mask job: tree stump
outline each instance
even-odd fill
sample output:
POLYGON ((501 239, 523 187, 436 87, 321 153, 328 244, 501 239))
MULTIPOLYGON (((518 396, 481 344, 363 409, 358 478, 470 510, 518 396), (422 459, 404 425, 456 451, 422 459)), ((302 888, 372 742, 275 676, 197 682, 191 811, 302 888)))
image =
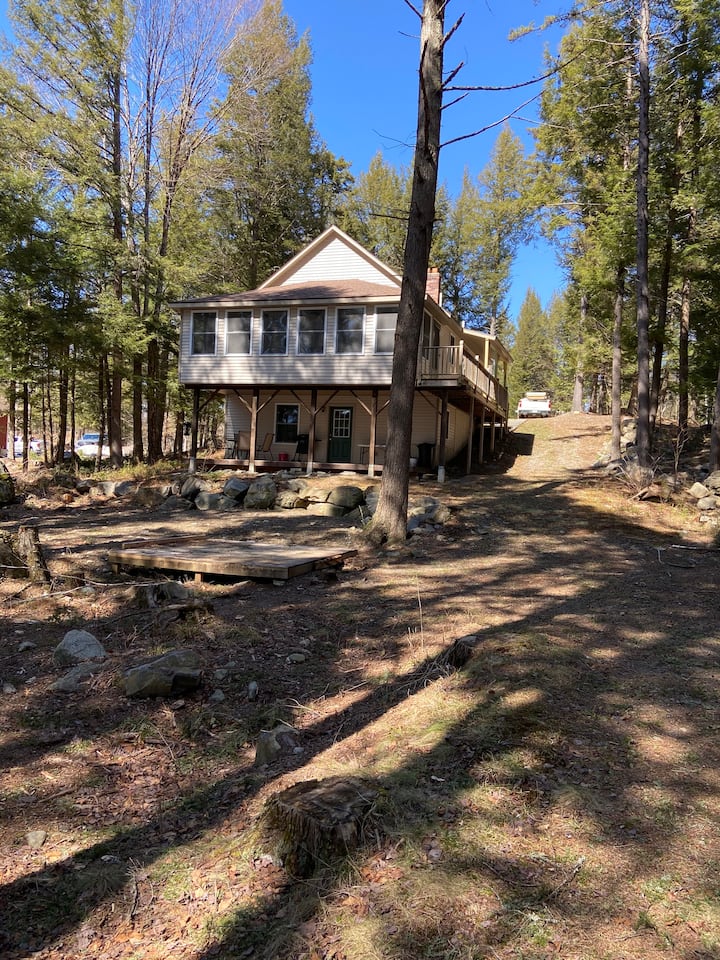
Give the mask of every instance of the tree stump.
POLYGON ((12 579, 28 579, 34 583, 49 584, 51 579, 39 540, 38 528, 34 526, 21 526, 15 534, 0 533, 0 575, 12 579))
POLYGON ((291 875, 298 877, 309 877, 318 865, 345 855, 362 840, 377 797, 377 790, 367 782, 355 777, 332 777, 321 781, 315 780, 298 783, 267 800, 262 821, 275 843, 275 852, 291 875))

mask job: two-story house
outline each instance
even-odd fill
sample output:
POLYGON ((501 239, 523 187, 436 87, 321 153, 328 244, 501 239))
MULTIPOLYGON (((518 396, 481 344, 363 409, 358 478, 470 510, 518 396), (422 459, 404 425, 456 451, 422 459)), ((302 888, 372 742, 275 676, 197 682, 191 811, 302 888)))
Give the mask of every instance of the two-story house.
MULTIPOLYGON (((197 424, 203 396, 225 395, 225 462, 254 471, 301 463, 306 469, 361 470, 372 476, 382 470, 396 322, 402 278, 340 229, 332 226, 255 290, 182 301, 171 305, 181 316, 180 382, 194 392, 191 469, 197 453, 197 424)), ((441 479, 450 460, 458 456, 467 469, 495 449, 496 437, 507 428, 509 351, 495 338, 460 326, 441 306, 438 272, 429 273, 417 367, 416 393, 411 439, 420 469, 437 469, 441 479)))

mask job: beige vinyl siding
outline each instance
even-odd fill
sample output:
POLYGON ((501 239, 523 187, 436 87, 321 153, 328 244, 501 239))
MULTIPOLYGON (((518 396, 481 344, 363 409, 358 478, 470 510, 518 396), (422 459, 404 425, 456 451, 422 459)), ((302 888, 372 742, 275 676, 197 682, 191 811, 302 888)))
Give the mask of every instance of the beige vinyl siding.
POLYGON ((181 382, 196 384, 319 384, 382 385, 390 383, 392 371, 392 356, 388 354, 374 354, 376 306, 368 305, 365 309, 365 322, 362 354, 335 354, 335 341, 337 325, 337 307, 318 304, 306 304, 302 306, 323 306, 326 310, 325 354, 297 355, 297 328, 299 307, 289 308, 288 339, 288 355, 260 355, 262 327, 262 307, 252 309, 251 355, 225 355, 225 310, 218 311, 216 355, 190 355, 190 337, 191 311, 186 311, 183 316, 179 373, 181 382))
POLYGON ((399 295, 399 286, 388 279, 386 274, 338 239, 334 239, 309 261, 299 266, 297 270, 283 279, 283 285, 310 282, 330 282, 349 278, 387 285, 391 294, 399 295))

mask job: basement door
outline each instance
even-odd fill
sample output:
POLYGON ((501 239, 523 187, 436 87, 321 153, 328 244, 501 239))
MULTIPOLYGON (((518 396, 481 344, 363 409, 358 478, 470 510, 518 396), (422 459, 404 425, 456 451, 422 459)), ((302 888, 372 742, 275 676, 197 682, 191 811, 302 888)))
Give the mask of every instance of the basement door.
POLYGON ((329 415, 328 461, 334 463, 351 463, 353 407, 344 406, 342 407, 331 407, 329 415))

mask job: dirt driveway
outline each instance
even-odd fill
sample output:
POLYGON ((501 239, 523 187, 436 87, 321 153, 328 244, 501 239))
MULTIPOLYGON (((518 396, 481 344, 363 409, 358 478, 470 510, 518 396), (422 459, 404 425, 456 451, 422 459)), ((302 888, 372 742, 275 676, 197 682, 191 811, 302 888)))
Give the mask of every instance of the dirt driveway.
MULTIPOLYGON (((449 503, 454 515, 445 526, 378 555, 339 520, 243 516, 241 531, 356 543, 360 553, 337 578, 313 574, 280 587, 262 583, 206 584, 195 589, 207 609, 181 620, 137 606, 129 581, 114 585, 91 575, 105 547, 143 530, 177 528, 173 520, 111 504, 44 508, 39 498, 29 504, 58 573, 80 565, 88 582, 38 598, 15 582, 2 581, 0 751, 4 773, 0 849, 0 950, 9 960, 101 957, 196 960, 245 957, 345 960, 464 958, 707 959, 720 957, 720 803, 718 769, 718 592, 720 561, 711 529, 684 507, 636 501, 592 466, 609 437, 607 418, 571 415, 522 423, 504 459, 480 476, 417 488, 449 503), (255 827, 264 799, 291 782, 343 774, 364 776, 378 788, 377 824, 372 839, 343 866, 330 865, 311 881, 294 882, 261 846, 255 827), (118 685, 124 668, 174 646, 191 646, 203 656, 206 682, 200 695, 175 702, 128 701, 118 685), (52 650, 71 625, 90 629, 110 651, 110 667, 78 695, 54 695, 52 650), (263 769, 252 766, 257 733, 282 721, 294 726, 298 751, 263 769), (460 672, 442 668, 442 655, 457 638, 476 636, 478 653, 460 672), (28 840, 31 830, 45 835, 37 847, 28 840)), ((207 523, 188 514, 180 526, 207 523)))

